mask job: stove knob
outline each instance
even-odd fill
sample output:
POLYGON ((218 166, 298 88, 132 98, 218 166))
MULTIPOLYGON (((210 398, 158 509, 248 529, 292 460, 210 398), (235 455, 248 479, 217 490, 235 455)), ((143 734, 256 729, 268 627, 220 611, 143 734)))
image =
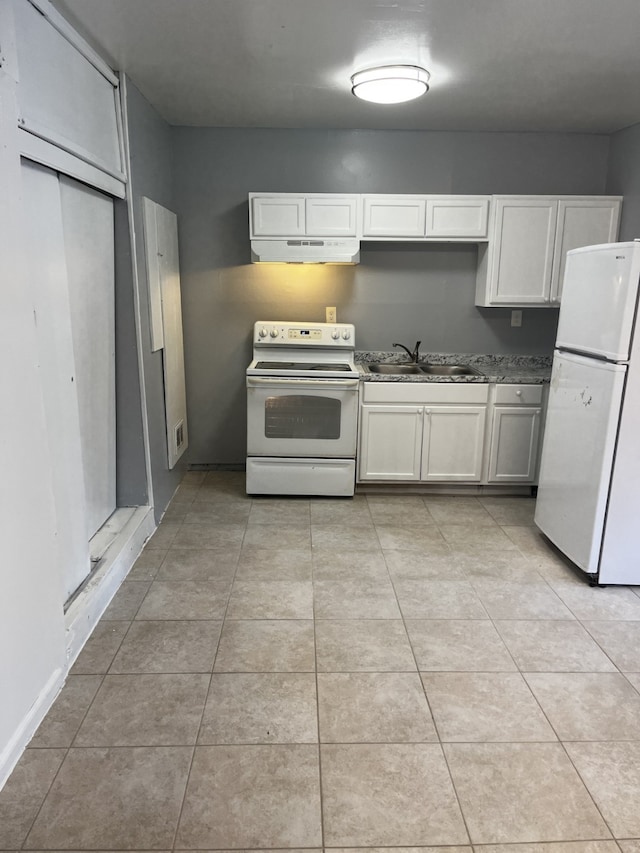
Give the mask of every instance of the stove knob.
POLYGON ((347 341, 350 337, 350 331, 349 329, 345 329, 342 334, 342 338, 347 341))
POLYGON ((259 331, 259 336, 260 338, 264 338, 267 336, 268 332, 266 328, 265 327, 261 327, 259 331))
POLYGON ((340 335, 339 331, 338 329, 334 329, 331 333, 331 335, 332 339, 336 340, 339 339, 340 335))
POLYGON ((278 336, 278 330, 277 328, 273 328, 272 330, 271 328, 270 336, 273 338, 277 338, 278 336))

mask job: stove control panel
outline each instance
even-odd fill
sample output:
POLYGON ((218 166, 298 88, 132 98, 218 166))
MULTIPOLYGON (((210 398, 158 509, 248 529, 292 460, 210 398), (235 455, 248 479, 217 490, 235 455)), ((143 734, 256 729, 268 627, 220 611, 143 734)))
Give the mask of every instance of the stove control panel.
POLYGON ((298 328, 288 328, 288 339, 293 341, 304 340, 311 340, 318 341, 322 340, 322 330, 317 328, 306 328, 302 329, 298 328))
POLYGON ((253 344, 261 347, 270 345, 285 346, 307 346, 354 349, 355 328, 350 324, 302 323, 288 322, 282 323, 271 321, 259 321, 254 325, 253 344))

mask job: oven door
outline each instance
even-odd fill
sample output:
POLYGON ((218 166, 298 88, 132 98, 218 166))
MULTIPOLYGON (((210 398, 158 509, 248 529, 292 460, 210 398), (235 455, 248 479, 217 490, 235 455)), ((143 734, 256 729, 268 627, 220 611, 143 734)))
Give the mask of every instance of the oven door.
POLYGON ((347 458, 355 456, 356 445, 358 394, 358 379, 298 379, 255 377, 247 377, 248 416, 247 423, 247 451, 250 456, 347 458))

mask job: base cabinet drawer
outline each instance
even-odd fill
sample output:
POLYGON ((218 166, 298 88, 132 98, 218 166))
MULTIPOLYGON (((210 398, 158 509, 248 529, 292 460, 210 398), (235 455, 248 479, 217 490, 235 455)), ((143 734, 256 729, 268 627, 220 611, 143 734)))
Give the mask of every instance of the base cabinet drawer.
POLYGON ((494 401, 496 405, 514 405, 537 406, 541 404, 543 396, 543 385, 504 384, 496 386, 494 401))

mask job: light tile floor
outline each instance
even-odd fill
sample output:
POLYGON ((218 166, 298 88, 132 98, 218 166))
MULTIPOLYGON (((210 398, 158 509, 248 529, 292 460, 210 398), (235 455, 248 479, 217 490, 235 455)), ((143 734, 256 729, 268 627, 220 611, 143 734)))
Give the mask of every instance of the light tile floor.
POLYGON ((305 850, 397 847, 401 853, 420 847, 463 853, 475 845, 499 853, 640 853, 640 588, 592 589, 548 546, 534 528, 532 499, 360 495, 352 500, 246 498, 241 473, 189 473, 164 518, 82 652, 62 692, 0 796, 0 850, 305 850))

